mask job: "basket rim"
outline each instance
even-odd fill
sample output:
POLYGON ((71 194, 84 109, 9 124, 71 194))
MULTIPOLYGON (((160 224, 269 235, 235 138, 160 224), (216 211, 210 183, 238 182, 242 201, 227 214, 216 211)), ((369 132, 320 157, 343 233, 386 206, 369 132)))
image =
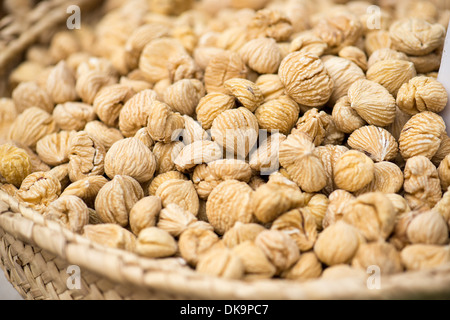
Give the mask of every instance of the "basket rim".
POLYGON ((381 288, 374 290, 368 288, 365 278, 349 278, 333 280, 327 279, 320 279, 303 282, 277 279, 248 281, 240 280, 230 280, 203 275, 188 267, 181 258, 153 259, 141 257, 133 253, 105 247, 67 229, 55 222, 45 220, 43 216, 31 209, 19 204, 18 200, 0 190, 0 228, 12 236, 49 252, 66 261, 70 265, 75 265, 117 283, 182 296, 188 299, 213 300, 227 299, 232 300, 285 300, 376 299, 404 299, 450 297, 450 264, 431 269, 383 276, 381 288))

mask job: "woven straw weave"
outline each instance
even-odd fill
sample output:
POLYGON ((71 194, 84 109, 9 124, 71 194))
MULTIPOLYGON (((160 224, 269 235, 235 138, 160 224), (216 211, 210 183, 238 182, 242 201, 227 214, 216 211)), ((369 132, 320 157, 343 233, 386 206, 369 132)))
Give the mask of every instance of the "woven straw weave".
POLYGON ((0 264, 9 280, 25 299, 211 299, 249 300, 258 299, 272 300, 279 299, 383 299, 450 298, 450 265, 419 272, 410 272, 381 278, 381 289, 369 290, 366 284, 366 279, 354 278, 335 280, 317 280, 302 283, 284 280, 265 280, 250 282, 227 280, 205 276, 197 273, 184 265, 181 259, 175 258, 158 260, 142 258, 130 253, 103 247, 65 229, 58 224, 51 221, 45 221, 40 214, 22 206, 12 197, 0 191, 0 264), (81 268, 81 289, 69 290, 67 284, 68 275, 67 268, 73 264, 81 268))

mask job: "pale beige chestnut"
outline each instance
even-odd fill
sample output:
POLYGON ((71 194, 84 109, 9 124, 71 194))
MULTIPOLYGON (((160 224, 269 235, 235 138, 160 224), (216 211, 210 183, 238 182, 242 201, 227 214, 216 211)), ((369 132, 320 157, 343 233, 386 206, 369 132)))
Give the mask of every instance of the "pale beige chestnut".
MULTIPOLYGON (((114 67, 112 63, 109 59, 102 57, 94 57, 90 55, 87 59, 83 59, 78 63, 76 65, 76 75, 77 79, 81 77, 84 74, 94 71, 100 72, 107 76, 109 76, 115 79, 118 77, 118 71, 114 67)), ((70 61, 70 59, 67 60, 70 61)))
POLYGON ((355 255, 361 243, 361 237, 357 229, 350 225, 342 221, 339 221, 330 226, 320 233, 314 247, 314 252, 322 263, 330 266, 349 263, 355 255))
POLYGON ((152 179, 156 169, 156 159, 153 153, 139 140, 135 138, 128 138, 115 142, 106 154, 104 165, 105 173, 111 178, 117 175, 126 175, 131 177, 142 183, 150 181, 152 179))
POLYGON ((350 201, 354 200, 356 198, 352 194, 344 190, 339 189, 332 192, 329 196, 329 201, 328 205, 326 209, 325 216, 323 217, 322 224, 323 229, 327 228, 331 225, 342 219, 344 215, 344 208, 348 205, 350 201))
POLYGON ((167 88, 164 93, 164 102, 168 104, 174 112, 178 112, 183 115, 193 116, 196 108, 201 98, 205 97, 205 90, 204 86, 200 80, 194 79, 183 79, 176 82, 167 88))
POLYGON ((83 229, 83 236, 95 243, 111 248, 125 250, 130 252, 134 252, 136 244, 136 238, 131 232, 124 228, 116 224, 106 224, 86 225, 83 229))
POLYGON ((255 223, 244 223, 237 221, 233 227, 226 231, 222 238, 224 244, 229 248, 233 248, 243 243, 248 241, 253 242, 256 238, 262 231, 266 230, 266 228, 259 224, 255 223))
POLYGON ((439 166, 438 169, 438 173, 441 184, 442 191, 446 191, 450 185, 450 155, 447 155, 442 161, 439 166))
POLYGON ((81 233, 84 226, 88 224, 89 220, 89 211, 87 206, 82 199, 71 195, 62 196, 50 204, 43 215, 45 219, 58 222, 59 223, 66 228, 76 233, 81 233))
POLYGON ((259 10, 256 13, 253 17, 248 23, 247 30, 248 34, 248 38, 253 39, 261 37, 266 37, 275 39, 278 42, 288 40, 293 32, 292 24, 290 20, 282 11, 266 8, 265 9, 259 10))
MULTIPOLYGON (((210 61, 211 60, 217 55, 224 52, 225 50, 221 48, 213 46, 200 46, 200 45, 195 48, 193 53, 193 57, 196 63, 202 70, 206 69, 210 61)), ((213 37, 210 38, 212 38, 218 34, 213 32, 212 31, 213 37)), ((208 37, 208 33, 207 33, 203 36, 206 38, 208 37)), ((201 36, 200 41, 202 41, 203 40, 201 36)), ((216 45, 216 43, 213 44, 216 45)))
POLYGON ((255 83, 261 91, 264 97, 264 103, 270 100, 275 99, 283 95, 284 95, 284 85, 282 84, 278 74, 264 74, 259 76, 255 83))
POLYGON ((407 246, 411 244, 411 242, 407 235, 407 231, 409 226, 412 221, 416 217, 422 213, 419 211, 411 211, 408 206, 408 211, 406 211, 397 215, 396 221, 393 233, 389 240, 389 242, 395 246, 399 250, 401 250, 407 246))
POLYGON ((193 58, 187 54, 183 54, 185 55, 174 56, 169 59, 167 66, 169 73, 169 82, 174 83, 184 79, 198 79, 203 80, 203 72, 196 64, 193 58))
POLYGON ((351 148, 366 153, 374 162, 387 161, 391 161, 395 159, 398 153, 398 144, 394 137, 386 129, 376 126, 371 125, 367 126, 364 126, 354 131, 348 139, 347 143, 351 148))
POLYGON ((57 126, 53 116, 38 107, 32 107, 27 109, 16 118, 10 127, 7 134, 8 139, 18 142, 30 148, 35 148, 38 141, 47 135, 57 131, 57 126))
POLYGON ((450 205, 449 207, 450 199, 450 193, 447 188, 447 190, 439 201, 433 208, 432 210, 438 212, 444 219, 447 223, 447 224, 450 229, 450 205))
POLYGON ((349 60, 339 57, 328 55, 321 58, 323 62, 326 69, 334 83, 334 88, 331 96, 329 102, 332 106, 342 97, 347 95, 348 90, 353 83, 358 80, 365 79, 365 75, 361 68, 354 63, 349 60))
POLYGON ((167 143, 174 141, 176 137, 180 134, 184 127, 184 118, 178 113, 172 111, 170 107, 166 104, 158 101, 153 101, 149 107, 147 129, 152 139, 156 141, 167 143))
POLYGON ((447 244, 449 240, 449 233, 446 221, 438 212, 431 210, 433 211, 429 211, 421 213, 412 219, 407 229, 406 234, 409 240, 413 244, 418 244, 441 245, 447 244))
POLYGON ((417 75, 414 65, 412 62, 401 60, 384 60, 376 63, 369 68, 367 72, 367 79, 375 82, 380 84, 384 87, 396 98, 398 92, 402 85, 406 83, 417 75))
POLYGON ((326 185, 323 191, 326 194, 331 194, 337 187, 334 180, 334 169, 336 162, 340 156, 350 150, 347 147, 339 145, 333 145, 329 144, 324 146, 320 146, 314 149, 313 153, 321 160, 325 172, 326 180, 326 185))
POLYGON ((315 192, 319 191, 325 187, 327 183, 327 177, 322 162, 313 152, 315 147, 308 136, 304 133, 298 132, 299 133, 289 135, 287 139, 281 143, 279 155, 280 164, 284 167, 292 178, 303 191, 310 192, 315 192))
POLYGON ((392 41, 390 37, 389 32, 385 30, 377 30, 371 32, 366 35, 365 40, 365 48, 368 55, 370 56, 375 52, 378 50, 392 47, 392 41))
POLYGON ((136 94, 130 99, 125 103, 120 112, 119 117, 119 126, 120 130, 125 137, 131 137, 135 135, 137 131, 142 128, 147 126, 148 118, 152 102, 158 98, 156 92, 150 89, 146 89, 136 94))
POLYGON ((248 182, 251 178, 253 173, 249 165, 246 161, 242 160, 234 159, 217 159, 219 160, 212 161, 207 164, 214 176, 221 180, 228 180, 233 179, 245 182, 248 182))
POLYGON ((69 157, 69 176, 71 181, 74 182, 93 175, 103 175, 104 171, 104 166, 105 150, 103 146, 86 132, 84 131, 79 131, 72 137, 70 145, 68 157, 69 157))
POLYGON ((156 175, 152 180, 149 186, 148 191, 151 196, 154 196, 156 193, 156 191, 161 184, 168 180, 175 179, 187 180, 187 177, 183 174, 177 171, 169 171, 164 173, 156 175))
POLYGON ((437 113, 441 112, 446 106, 448 99, 447 93, 443 85, 435 79, 423 76, 419 76, 412 79, 407 83, 403 84, 398 93, 397 100, 398 107, 403 111, 411 115, 414 115, 420 112, 427 111, 431 111, 437 113))
POLYGON ((38 212, 43 213, 48 205, 54 201, 57 200, 61 192, 61 186, 60 182, 56 177, 49 173, 43 172, 36 172, 27 176, 23 181, 19 189, 16 193, 16 195, 20 203, 37 211, 38 212))
POLYGON ((287 136, 277 133, 275 133, 270 135, 266 140, 260 141, 259 146, 255 151, 250 153, 249 163, 252 169, 257 171, 264 175, 270 174, 278 169, 279 165, 279 150, 281 142, 285 140, 287 136))
POLYGON ((305 252, 312 249, 317 239, 318 235, 317 227, 316 222, 313 216, 308 212, 301 209, 296 209, 287 212, 278 217, 272 224, 271 230, 276 230, 284 232, 288 235, 296 242, 297 246, 301 252, 305 252))
POLYGON ((75 89, 76 83, 75 73, 71 70, 65 61, 60 61, 56 66, 52 68, 47 78, 46 86, 46 90, 49 94, 53 102, 57 104, 64 103, 70 101, 74 101, 78 99, 78 95, 75 89))
POLYGON ((204 97, 200 100, 196 108, 197 119, 205 130, 211 129, 212 124, 215 119, 223 112, 227 110, 231 109, 235 107, 235 100, 233 96, 217 92, 209 93, 204 97))
POLYGON ((396 140, 398 142, 401 132, 406 123, 408 122, 411 117, 411 116, 401 110, 400 110, 397 105, 396 110, 396 114, 394 122, 385 128, 385 129, 389 131, 396 140))
POLYGON ((361 189, 356 191, 355 195, 371 192, 375 192, 379 191, 388 194, 396 193, 401 190, 403 186, 404 178, 402 170, 396 164, 386 161, 381 162, 374 163, 374 177, 372 181, 367 185, 361 189))
POLYGON ((361 244, 352 261, 352 266, 355 268, 361 269, 365 271, 371 266, 378 266, 382 275, 385 275, 399 273, 403 271, 403 267, 399 253, 394 246, 388 243, 384 242, 374 242, 372 243, 367 243, 361 244))
POLYGON ((438 173, 436 168, 429 159, 423 156, 417 156, 407 160, 404 172, 404 182, 405 198, 412 210, 417 209, 426 208, 430 209, 441 199, 442 195, 438 173))
POLYGON ((217 34, 217 39, 215 45, 219 48, 228 51, 239 53, 239 51, 247 42, 247 34, 245 26, 234 25, 236 26, 230 26, 222 31, 222 32, 217 34))
POLYGON ((0 146, 0 174, 3 181, 16 187, 20 187, 23 181, 32 171, 31 159, 25 150, 14 145, 9 143, 5 143, 0 146))
POLYGON ((358 66, 359 67, 365 72, 367 71, 368 67, 368 60, 365 51, 361 49, 356 46, 347 46, 343 48, 338 53, 339 57, 344 58, 352 62, 358 66))
POLYGON ((228 152, 241 156, 247 156, 252 148, 256 144, 259 132, 259 126, 256 116, 246 108, 240 106, 240 108, 224 111, 214 119, 211 128, 211 135, 214 141, 222 147, 228 152))
POLYGON ((252 198, 253 211, 256 218, 263 223, 268 223, 273 221, 278 218, 281 214, 305 204, 305 197, 296 185, 287 179, 283 178, 284 181, 276 182, 270 181, 257 189, 252 198))
POLYGON ((206 140, 210 140, 210 138, 209 133, 202 128, 201 123, 196 120, 190 116, 186 115, 183 115, 184 121, 184 128, 180 136, 179 137, 180 141, 182 138, 183 144, 188 145, 194 142, 199 141, 206 140))
POLYGON ((18 113, 18 111, 14 102, 13 99, 9 98, 0 98, 0 124, 6 124, 10 123, 17 117, 18 113))
POLYGON ((148 82, 155 83, 163 79, 169 78, 169 71, 167 67, 170 59, 174 57, 187 54, 187 53, 183 46, 177 39, 166 37, 154 39, 144 46, 139 61, 139 68, 143 73, 148 82))
POLYGON ((78 76, 75 89, 77 94, 81 99, 85 103, 91 105, 93 104, 96 96, 103 87, 111 85, 117 83, 117 78, 112 76, 106 72, 94 69, 89 71, 85 72, 78 76))
POLYGON ((394 229, 395 221, 395 210, 390 200, 382 192, 373 192, 361 195, 348 203, 343 212, 343 221, 353 225, 359 230, 368 241, 376 241, 382 239, 387 239, 394 229))
POLYGON ((114 179, 105 184, 99 191, 95 201, 95 209, 101 220, 105 223, 114 223, 124 227, 129 224, 129 214, 134 205, 141 199, 144 197, 144 193, 138 182, 133 178, 126 176, 116 175, 114 179))
POLYGON ((181 151, 185 146, 183 143, 179 141, 169 143, 157 142, 153 148, 153 153, 156 159, 156 174, 161 174, 170 171, 176 170, 176 165, 174 162, 177 157, 181 151))
POLYGON ((207 93, 217 92, 226 93, 227 89, 223 86, 225 81, 230 79, 237 78, 246 78, 248 71, 246 66, 240 55, 238 53, 229 51, 225 51, 218 54, 212 58, 209 62, 207 67, 205 71, 204 80, 207 93))
POLYGON ((124 137, 120 131, 116 128, 109 127, 102 122, 97 120, 87 123, 84 129, 89 135, 101 143, 104 147, 107 152, 111 148, 113 144, 120 140, 124 139, 124 137))
POLYGON ((153 40, 157 38, 164 37, 169 35, 169 28, 165 25, 161 23, 149 23, 145 24, 134 30, 128 39, 125 45, 125 58, 127 65, 130 69, 136 69, 139 65, 139 59, 145 46, 153 40))
POLYGON ((389 92, 388 90, 378 83, 368 80, 358 80, 351 85, 348 92, 348 95, 351 106, 358 114, 362 118, 369 124, 383 127, 392 123, 395 118, 396 106, 396 102, 393 96, 389 92))
POLYGON ((363 27, 359 18, 355 15, 347 11, 332 11, 325 15, 314 27, 314 34, 327 43, 328 47, 327 52, 333 54, 337 53, 346 46, 353 45, 357 42, 362 35, 363 31, 363 27))
POLYGON ((328 47, 324 40, 317 36, 312 32, 305 31, 300 33, 291 41, 290 46, 290 52, 294 52, 297 51, 306 53, 310 53, 318 56, 322 56, 327 48, 328 47))
POLYGON ((260 248, 265 254, 268 259, 276 268, 276 274, 280 274, 284 271, 288 269, 296 263, 300 257, 300 253, 295 241, 286 234, 280 231, 274 230, 267 230, 258 234, 254 242, 256 246, 260 248))
POLYGON ((350 150, 339 157, 334 166, 334 181, 337 187, 350 192, 354 192, 368 185, 374 178, 375 169, 373 161, 363 153, 355 150, 350 150))
POLYGON ((108 181, 104 176, 96 175, 92 175, 94 176, 89 176, 85 178, 72 183, 67 186, 61 194, 61 196, 71 195, 76 196, 82 199, 90 208, 94 208, 95 200, 99 191, 108 181))
POLYGON ((324 269, 321 278, 323 279, 336 280, 350 278, 356 279, 360 279, 363 281, 367 281, 367 273, 362 270, 353 267, 347 264, 335 264, 337 265, 330 266, 324 269))
POLYGON ((445 34, 445 28, 439 24, 432 24, 422 19, 412 18, 395 21, 390 27, 389 32, 394 48, 409 55, 425 55, 430 53, 440 46, 444 42, 445 34))
POLYGON ((446 126, 441 116, 429 111, 425 111, 412 116, 404 126, 400 134, 399 143, 400 153, 405 160, 415 156, 424 156, 430 159, 435 155, 439 148, 441 143, 441 138, 446 128, 446 126))
MULTIPOLYGON (((182 208, 175 203, 171 203, 167 205, 160 211, 158 221, 156 225, 159 228, 166 231, 174 237, 178 237, 185 231, 189 228, 196 226, 198 221, 196 217, 190 212, 182 208)), ((212 231, 214 229, 209 224, 206 224, 200 228, 204 229, 204 226, 208 226, 208 229, 212 231)))
POLYGON ((69 162, 69 157, 68 157, 70 145, 71 140, 75 133, 75 131, 60 131, 60 132, 51 134, 46 136, 39 140, 36 146, 36 151, 40 158, 47 164, 52 166, 56 166, 65 163, 69 162))
POLYGON ((143 256, 149 258, 160 258, 169 257, 173 255, 177 252, 178 247, 177 243, 173 237, 167 232, 158 228, 154 227, 150 227, 142 230, 137 238, 136 243, 135 251, 138 255, 143 256))
POLYGON ((350 134, 356 130, 360 128, 366 124, 365 120, 361 118, 355 110, 351 106, 350 100, 349 100, 348 96, 344 96, 337 101, 333 108, 332 113, 332 118, 338 130, 339 130, 347 134, 350 134))
POLYGON ((320 111, 316 108, 312 108, 304 113, 298 120, 295 127, 292 131, 292 133, 297 132, 304 132, 311 138, 313 142, 316 147, 321 145, 324 141, 331 128, 333 122, 332 117, 325 112, 324 111, 320 111))
POLYGON ((405 53, 397 51, 393 49, 389 48, 384 48, 377 50, 370 55, 368 62, 368 66, 370 67, 377 63, 378 62, 386 60, 398 60, 409 61, 408 57, 405 53))
POLYGON ((238 104, 248 109, 253 112, 261 105, 264 100, 263 94, 258 86, 253 82, 249 80, 239 78, 229 79, 230 80, 225 81, 224 85, 230 92, 232 96, 234 96, 238 104))
POLYGON ((235 254, 240 258, 244 266, 244 279, 247 280, 270 279, 274 276, 276 272, 276 268, 269 260, 266 256, 262 249, 257 246, 254 242, 250 241, 245 241, 233 248, 232 251, 235 254))
POLYGON ((428 55, 420 56, 413 56, 409 55, 408 58, 414 65, 418 74, 427 74, 427 76, 432 76, 432 73, 436 73, 439 69, 441 64, 442 58, 442 47, 440 47, 428 55))
POLYGON ((283 96, 266 102, 256 109, 255 114, 260 128, 270 131, 278 131, 285 135, 289 134, 298 119, 300 111, 299 107, 296 102, 287 96, 283 96))
POLYGON ((12 99, 18 113, 21 113, 27 109, 32 107, 36 107, 50 113, 52 112, 54 107, 54 103, 51 98, 51 97, 47 91, 39 87, 36 82, 29 81, 20 83, 12 92, 12 99))
POLYGON ((192 180, 194 183, 194 185, 200 199, 207 200, 212 190, 222 182, 212 171, 206 164, 201 164, 196 166, 192 174, 192 180))
POLYGON ((446 264, 450 261, 450 247, 448 246, 418 244, 408 246, 401 251, 401 259, 403 264, 409 272, 410 271, 421 270, 433 268, 446 264))
POLYGON ((177 156, 174 160, 177 170, 181 172, 188 172, 196 166, 203 163, 207 164, 213 161, 218 160, 222 158, 222 150, 220 146, 216 143, 212 141, 204 140, 200 140, 192 143, 184 147, 177 156))
POLYGON ((252 69, 257 72, 261 74, 269 74, 276 73, 281 62, 282 58, 281 52, 273 38, 257 38, 252 40, 251 40, 243 45, 239 52, 243 59, 246 64, 252 69))
POLYGON ((93 104, 94 110, 97 115, 102 122, 108 126, 113 127, 117 127, 119 123, 119 118, 120 112, 124 105, 128 100, 132 98, 135 93, 131 88, 125 85, 121 84, 113 84, 115 85, 106 86, 101 89, 96 96, 93 104))
POLYGON ((55 108, 53 112, 53 117, 56 123, 60 129, 69 131, 73 130, 78 131, 83 130, 87 123, 91 121, 95 120, 96 116, 94 108, 90 105, 84 103, 76 102, 67 102, 63 104, 58 104, 55 108))
POLYGON ((315 221, 317 230, 321 231, 323 228, 323 221, 325 217, 330 202, 329 198, 325 195, 320 193, 312 196, 305 207, 301 208, 301 210, 305 215, 309 215, 313 217, 314 221, 315 221))
POLYGON ((207 252, 211 247, 219 241, 219 237, 213 231, 200 228, 190 228, 181 233, 178 242, 179 250, 182 258, 185 259, 188 264, 194 267, 196 266, 201 256, 207 252))
POLYGON ((148 228, 155 227, 158 219, 158 216, 162 208, 161 201, 159 197, 154 196, 150 196, 141 199, 137 202, 133 206, 130 211, 129 220, 131 231, 137 236, 144 229, 148 228))
POLYGON ((229 279, 241 279, 244 275, 245 270, 244 265, 239 257, 235 254, 229 249, 225 247, 215 246, 200 257, 196 267, 196 271, 202 274, 229 279))
POLYGON ((233 227, 236 222, 249 223, 253 221, 252 197, 254 192, 246 183, 235 180, 226 180, 215 187, 209 196, 206 206, 206 212, 209 221, 218 234, 223 234, 228 230, 233 227))
POLYGON ((157 189, 155 195, 161 198, 163 208, 167 207, 168 205, 172 203, 177 205, 183 209, 188 211, 194 215, 194 216, 198 216, 199 206, 199 199, 196 191, 192 182, 180 179, 171 179, 162 183, 157 189))
POLYGON ((298 103, 310 107, 319 107, 324 105, 330 99, 334 87, 334 83, 320 58, 309 53, 293 52, 284 58, 281 63, 279 69, 279 76, 281 81, 285 87, 286 93, 298 103))
POLYGON ((322 264, 319 260, 314 252, 306 252, 301 255, 300 258, 294 266, 282 273, 282 278, 298 281, 307 281, 313 279, 319 278, 322 273, 323 269, 322 264))

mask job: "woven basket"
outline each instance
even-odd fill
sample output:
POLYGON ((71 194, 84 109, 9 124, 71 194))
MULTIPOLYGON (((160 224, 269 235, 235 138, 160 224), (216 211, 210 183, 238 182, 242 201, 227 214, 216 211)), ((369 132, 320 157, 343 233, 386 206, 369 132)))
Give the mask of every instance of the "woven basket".
POLYGON ((365 278, 349 278, 337 280, 316 280, 302 283, 284 280, 265 280, 250 282, 220 279, 199 274, 184 265, 181 259, 174 258, 158 260, 143 258, 128 252, 108 248, 98 245, 79 235, 73 233, 53 222, 44 220, 41 215, 19 204, 14 198, 0 191, 0 263, 8 279, 22 296, 27 299, 182 299, 250 300, 351 299, 432 299, 450 298, 450 265, 419 272, 411 272, 382 277, 380 289, 368 289, 365 278), (70 289, 71 280, 68 267, 73 265, 80 267, 81 288, 70 289))
MULTIPOLYGON (((275 279, 250 282, 220 279, 199 274, 190 268, 179 258, 162 259, 158 260, 143 258, 131 253, 104 247, 68 230, 53 222, 44 220, 40 214, 19 204, 17 200, 0 190, 0 265, 8 279, 23 298, 31 300, 52 299, 168 299, 264 300, 287 299, 423 299, 450 298, 450 264, 439 268, 382 277, 380 289, 369 290, 365 278, 351 278, 336 280, 319 279, 314 281, 300 282, 275 279), (81 279, 79 288, 73 286, 72 266, 78 266, 81 279)), ((8 74, 21 60, 26 49, 38 40, 40 36, 64 22, 67 17, 65 10, 69 2, 64 0, 43 1, 19 23, 10 17, 0 19, 0 95, 5 95, 8 90, 6 81, 8 74), (45 11, 46 19, 39 19, 45 11)), ((71 0, 69 4, 74 4, 84 8, 98 5, 102 1, 84 0, 71 0)))

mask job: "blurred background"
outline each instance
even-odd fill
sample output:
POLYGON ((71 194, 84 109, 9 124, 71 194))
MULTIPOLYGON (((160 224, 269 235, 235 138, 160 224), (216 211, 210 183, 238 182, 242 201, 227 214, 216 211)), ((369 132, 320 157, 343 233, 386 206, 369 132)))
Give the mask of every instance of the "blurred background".
POLYGON ((0 272, 0 300, 23 300, 19 294, 18 293, 7 280, 5 277, 4 273, 1 269, 0 272))

